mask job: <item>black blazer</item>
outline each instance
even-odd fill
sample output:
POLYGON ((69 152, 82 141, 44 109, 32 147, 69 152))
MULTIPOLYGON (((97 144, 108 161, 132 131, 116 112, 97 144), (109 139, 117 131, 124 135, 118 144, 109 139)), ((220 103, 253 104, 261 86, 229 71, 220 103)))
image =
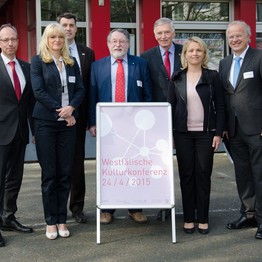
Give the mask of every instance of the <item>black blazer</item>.
POLYGON ((220 61, 219 68, 219 72, 222 84, 225 91, 226 111, 226 122, 227 124, 226 129, 229 133, 230 138, 235 135, 235 116, 237 116, 238 121, 244 133, 248 135, 260 134, 262 129, 262 51, 249 47, 244 58, 236 85, 235 90, 229 80, 230 72, 233 56, 232 54, 220 61))
MULTIPOLYGON (((36 102, 33 112, 33 117, 36 118, 46 120, 56 121, 59 117, 57 111, 55 110, 62 107, 61 100, 62 86, 60 76, 57 67, 54 62, 48 63, 43 62, 39 55, 33 57, 31 65, 31 76, 32 88, 35 96, 36 102)), ((69 98, 69 105, 70 105, 77 109, 81 103, 83 99, 84 95, 84 88, 82 79, 80 73, 79 68, 75 59, 74 66, 66 65, 67 82, 69 98)), ((78 112, 74 111, 74 116, 77 117, 77 113, 78 112)))
MULTIPOLYGON (((145 59, 146 59, 149 65, 149 71, 152 82, 153 88, 153 101, 156 102, 166 102, 167 100, 167 93, 169 82, 168 76, 164 65, 159 46, 157 46, 148 50, 142 54, 140 55, 145 59)), ((176 44, 174 44, 175 48, 174 68, 174 72, 177 71, 179 71, 181 67, 181 63, 180 58, 182 50, 182 45, 176 44)), ((172 74, 173 72, 171 72, 171 76, 172 74)))
POLYGON ((83 82, 85 90, 85 95, 83 100, 81 104, 78 108, 79 118, 81 118, 85 126, 87 127, 88 109, 88 96, 90 84, 90 79, 91 67, 92 61, 93 63, 95 59, 95 55, 93 50, 89 48, 82 44, 76 43, 79 57, 80 61, 80 65, 81 69, 83 82))
POLYGON ((26 62, 17 59, 22 69, 26 82, 26 84, 19 101, 17 99, 13 85, 8 73, 5 65, 1 56, 0 57, 0 120, 0 145, 6 145, 10 143, 13 139, 16 134, 18 127, 21 134, 23 140, 26 145, 29 141, 29 134, 28 119, 31 115, 34 103, 34 99, 31 87, 30 74, 30 64, 26 62))
MULTIPOLYGON (((218 72, 214 70, 202 69, 202 74, 200 79, 196 86, 196 90, 201 100, 203 106, 204 112, 204 116, 203 131, 210 131, 215 130, 215 136, 222 136, 224 128, 224 96, 223 89, 221 85, 218 72)), ((173 129, 180 132, 187 132, 187 88, 186 74, 187 70, 185 69, 172 75, 168 91, 168 101, 172 107, 172 115, 173 129)))

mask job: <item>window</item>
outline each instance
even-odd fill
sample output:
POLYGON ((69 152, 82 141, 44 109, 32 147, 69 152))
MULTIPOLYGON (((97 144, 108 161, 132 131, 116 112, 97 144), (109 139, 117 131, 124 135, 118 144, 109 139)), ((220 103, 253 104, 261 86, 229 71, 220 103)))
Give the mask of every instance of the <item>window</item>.
POLYGON ((111 0, 110 2, 111 22, 118 22, 131 23, 135 23, 136 21, 136 1, 134 0, 111 0))
POLYGON ((137 43, 139 42, 138 36, 139 37, 137 33, 138 31, 137 27, 138 27, 137 9, 138 7, 139 1, 133 0, 111 0, 110 3, 110 15, 111 13, 110 25, 111 29, 117 28, 121 28, 125 29, 129 32, 130 36, 130 48, 129 53, 133 55, 139 53, 138 47, 137 43))
POLYGON ((188 1, 178 1, 162 0, 161 5, 162 3, 162 16, 167 17, 175 21, 229 21, 229 2, 202 2, 196 1, 198 2, 188 1))
POLYGON ((61 13, 68 12, 73 13, 77 18, 78 24, 77 22, 78 30, 76 36, 76 41, 81 43, 86 44, 86 0, 66 0, 68 1, 62 0, 55 0, 57 1, 49 0, 41 0, 41 30, 43 31, 46 25, 52 22, 56 21, 57 16, 61 14, 61 13))
POLYGON ((204 33, 202 32, 182 33, 176 32, 176 36, 174 40, 174 42, 181 44, 183 44, 186 39, 192 36, 197 36, 201 38, 206 44, 209 52, 209 61, 208 65, 210 69, 213 69, 218 70, 220 60, 223 59, 226 54, 225 49, 226 42, 225 39, 225 34, 223 33, 218 33, 208 32, 204 33))

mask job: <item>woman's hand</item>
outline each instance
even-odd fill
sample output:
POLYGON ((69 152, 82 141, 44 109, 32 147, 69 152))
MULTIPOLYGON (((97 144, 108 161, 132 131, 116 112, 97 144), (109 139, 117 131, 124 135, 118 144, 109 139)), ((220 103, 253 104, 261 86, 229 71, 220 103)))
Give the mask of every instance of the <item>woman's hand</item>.
POLYGON ((76 122, 76 120, 74 116, 70 116, 66 118, 64 118, 67 123, 67 126, 74 126, 76 122))
POLYGON ((218 151, 217 150, 221 142, 221 137, 219 136, 214 136, 212 146, 214 149, 214 151, 218 151))
POLYGON ((65 106, 56 110, 59 114, 59 117, 66 119, 66 118, 70 117, 75 109, 75 108, 69 105, 67 106, 65 106))

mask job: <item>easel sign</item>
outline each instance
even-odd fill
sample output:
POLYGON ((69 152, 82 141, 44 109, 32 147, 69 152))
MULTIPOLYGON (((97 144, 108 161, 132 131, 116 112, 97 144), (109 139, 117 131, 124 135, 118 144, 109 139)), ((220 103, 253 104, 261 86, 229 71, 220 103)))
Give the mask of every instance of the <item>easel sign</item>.
POLYGON ((175 201, 174 186, 173 163, 173 145, 171 115, 171 107, 169 103, 98 103, 96 115, 97 121, 97 231, 97 243, 100 243, 100 209, 115 209, 150 208, 171 209, 172 221, 172 240, 176 243, 175 232, 175 201))

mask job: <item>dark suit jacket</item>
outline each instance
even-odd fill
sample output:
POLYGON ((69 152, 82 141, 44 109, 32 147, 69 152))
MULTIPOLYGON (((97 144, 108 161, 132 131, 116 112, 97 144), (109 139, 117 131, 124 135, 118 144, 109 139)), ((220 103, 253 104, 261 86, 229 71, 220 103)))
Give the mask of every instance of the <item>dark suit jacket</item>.
MULTIPOLYGON (((152 82, 153 88, 153 101, 156 102, 166 102, 167 100, 167 94, 169 82, 168 76, 164 65, 159 46, 157 46, 148 50, 142 54, 141 53, 141 57, 145 58, 147 61, 149 65, 149 71, 152 82)), ((180 57, 182 50, 182 45, 176 44, 174 44, 175 48, 174 68, 174 72, 180 70, 181 66, 180 57)))
POLYGON ((225 92, 226 109, 227 113, 226 115, 227 119, 227 131, 229 131, 229 136, 234 136, 235 132, 235 116, 237 116, 238 121, 244 133, 248 135, 260 134, 262 129, 262 52, 259 50, 253 49, 249 47, 243 60, 235 90, 229 80, 231 64, 232 64, 233 55, 229 55, 220 62, 219 69, 220 76, 225 92))
POLYGON ((10 143, 13 139, 16 133, 18 128, 21 134, 23 140, 26 145, 29 141, 29 135, 28 118, 31 114, 34 100, 32 91, 31 87, 30 74, 30 64, 20 60, 18 60, 24 74, 26 82, 26 85, 24 89, 21 97, 19 101, 17 99, 13 85, 5 66, 1 56, 0 57, 0 120, 0 145, 6 145, 10 143))
MULTIPOLYGON (((111 73, 111 56, 108 56, 93 63, 91 69, 91 83, 89 95, 89 118, 88 122, 90 127, 95 125, 96 121, 96 102, 112 102, 112 96, 111 73)), ((147 62, 142 58, 130 55, 128 55, 128 76, 127 99, 128 102, 152 102, 152 88, 151 81, 149 75, 147 62)))
POLYGON ((88 97, 90 81, 91 64, 95 59, 95 55, 93 50, 81 44, 76 43, 80 61, 80 65, 81 69, 83 82, 85 90, 85 95, 83 100, 81 104, 78 108, 79 118, 81 118, 85 126, 87 127, 88 111, 88 97))
MULTIPOLYGON (((61 98, 62 86, 60 77, 59 72, 54 62, 50 63, 44 63, 38 55, 33 57, 31 65, 31 77, 32 87, 36 100, 36 102, 33 113, 33 117, 36 118, 46 120, 56 121, 58 117, 58 112, 57 114, 56 109, 61 108, 61 98)), ((81 103, 83 99, 84 93, 84 89, 83 82, 81 78, 79 68, 75 59, 75 63, 73 66, 67 65, 66 66, 67 82, 69 98, 69 104, 75 108, 79 108, 78 107, 81 103)), ((77 117, 76 110, 73 115, 77 117)))

